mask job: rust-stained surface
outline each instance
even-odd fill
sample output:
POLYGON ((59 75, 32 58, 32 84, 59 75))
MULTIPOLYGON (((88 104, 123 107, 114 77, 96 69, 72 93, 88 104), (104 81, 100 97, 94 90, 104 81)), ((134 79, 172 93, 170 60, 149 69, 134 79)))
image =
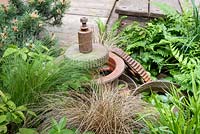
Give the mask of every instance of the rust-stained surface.
POLYGON ((126 64, 128 65, 130 72, 132 72, 134 76, 136 74, 138 75, 142 78, 144 82, 150 82, 151 80, 151 78, 147 72, 142 66, 142 65, 135 60, 130 56, 123 51, 122 49, 118 48, 116 48, 116 47, 111 50, 111 51, 116 54, 123 59, 126 64))
POLYGON ((79 49, 80 53, 87 53, 91 52, 93 48, 92 45, 92 30, 89 29, 87 25, 88 19, 86 17, 82 17, 80 20, 82 24, 82 25, 79 32, 78 33, 78 39, 79 49))
POLYGON ((112 82, 121 76, 125 69, 125 64, 123 60, 115 54, 111 52, 109 54, 109 59, 108 63, 109 62, 108 64, 111 66, 111 70, 112 72, 111 73, 103 77, 100 77, 100 78, 96 80, 98 84, 99 83, 105 83, 103 84, 107 83, 112 82))

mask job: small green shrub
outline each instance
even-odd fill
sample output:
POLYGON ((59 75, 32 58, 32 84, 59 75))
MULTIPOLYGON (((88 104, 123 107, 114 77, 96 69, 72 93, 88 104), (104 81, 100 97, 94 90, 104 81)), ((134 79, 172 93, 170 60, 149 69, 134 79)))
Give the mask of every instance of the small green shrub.
POLYGON ((0 132, 1 134, 12 133, 16 132, 16 128, 17 130, 19 126, 17 125, 21 125, 26 118, 24 114, 24 112, 27 112, 33 114, 30 110, 29 112, 28 110, 25 106, 21 105, 22 106, 16 106, 16 104, 12 101, 10 96, 9 95, 5 95, 0 89, 0 132))
MULTIPOLYGON (((66 117, 63 117, 63 119, 62 117, 58 123, 55 119, 52 119, 52 128, 49 130, 48 134, 80 134, 82 133, 75 129, 74 130, 68 129, 66 128, 67 124, 67 120, 66 117)), ((85 132, 82 134, 93 134, 95 133, 91 132, 87 131, 89 132, 85 132)))

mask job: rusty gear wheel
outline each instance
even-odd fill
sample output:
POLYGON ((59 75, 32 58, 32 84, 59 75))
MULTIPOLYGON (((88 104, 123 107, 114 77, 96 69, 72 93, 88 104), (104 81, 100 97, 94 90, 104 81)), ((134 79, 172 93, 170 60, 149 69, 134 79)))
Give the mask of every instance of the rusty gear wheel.
POLYGON ((135 75, 135 74, 140 76, 145 83, 148 82, 152 81, 151 78, 147 72, 142 66, 142 65, 135 60, 130 56, 123 51, 122 49, 115 47, 116 48, 112 48, 111 51, 117 55, 122 58, 128 67, 130 72, 134 75, 135 75))

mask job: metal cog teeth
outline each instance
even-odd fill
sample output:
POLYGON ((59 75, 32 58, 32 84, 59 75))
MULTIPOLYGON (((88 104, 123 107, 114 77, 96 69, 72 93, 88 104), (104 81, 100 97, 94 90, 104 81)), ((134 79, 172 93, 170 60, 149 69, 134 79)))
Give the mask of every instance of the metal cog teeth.
POLYGON ((142 65, 135 60, 130 56, 123 51, 122 49, 116 47, 111 50, 111 51, 116 54, 123 59, 128 66, 130 70, 131 73, 132 71, 133 75, 137 74, 142 78, 144 82, 148 82, 152 81, 150 77, 146 71, 142 66, 142 65))

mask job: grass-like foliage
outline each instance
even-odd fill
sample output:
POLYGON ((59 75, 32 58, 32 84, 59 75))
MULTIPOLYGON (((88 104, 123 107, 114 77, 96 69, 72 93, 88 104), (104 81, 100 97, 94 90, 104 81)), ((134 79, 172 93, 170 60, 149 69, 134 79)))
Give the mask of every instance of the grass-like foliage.
POLYGON ((189 96, 184 96, 184 95, 180 93, 178 89, 172 89, 172 92, 168 94, 169 102, 170 103, 163 103, 157 96, 153 95, 154 103, 155 101, 155 106, 160 115, 160 118, 156 121, 158 122, 152 122, 146 121, 150 131, 149 133, 156 134, 199 134, 200 130, 200 104, 199 83, 196 82, 196 78, 193 71, 192 71, 190 76, 192 84, 192 94, 187 95, 189 96))
POLYGON ((126 95, 124 96, 120 94, 118 90, 112 89, 107 89, 101 88, 97 90, 88 93, 68 92, 67 94, 63 93, 59 93, 51 95, 44 95, 44 103, 41 107, 43 114, 39 115, 39 119, 43 121, 39 128, 39 129, 48 128, 50 127, 51 121, 49 117, 53 117, 57 120, 60 120, 63 116, 67 116, 68 123, 67 127, 72 128, 77 128, 77 130, 82 132, 91 131, 97 134, 132 134, 133 131, 138 132, 144 127, 144 123, 139 118, 140 114, 145 113, 152 112, 152 108, 138 97, 130 95, 126 95))
POLYGON ((82 69, 80 65, 73 63, 67 60, 64 60, 60 62, 56 62, 54 58, 47 55, 48 54, 32 52, 25 48, 19 49, 10 48, 10 50, 5 52, 3 58, 1 62, 2 66, 1 67, 1 74, 0 76, 2 84, 3 91, 11 95, 16 104, 27 104, 39 101, 38 99, 40 94, 45 93, 61 90, 76 89, 78 90, 82 84, 89 81, 89 73, 86 69, 82 69))

